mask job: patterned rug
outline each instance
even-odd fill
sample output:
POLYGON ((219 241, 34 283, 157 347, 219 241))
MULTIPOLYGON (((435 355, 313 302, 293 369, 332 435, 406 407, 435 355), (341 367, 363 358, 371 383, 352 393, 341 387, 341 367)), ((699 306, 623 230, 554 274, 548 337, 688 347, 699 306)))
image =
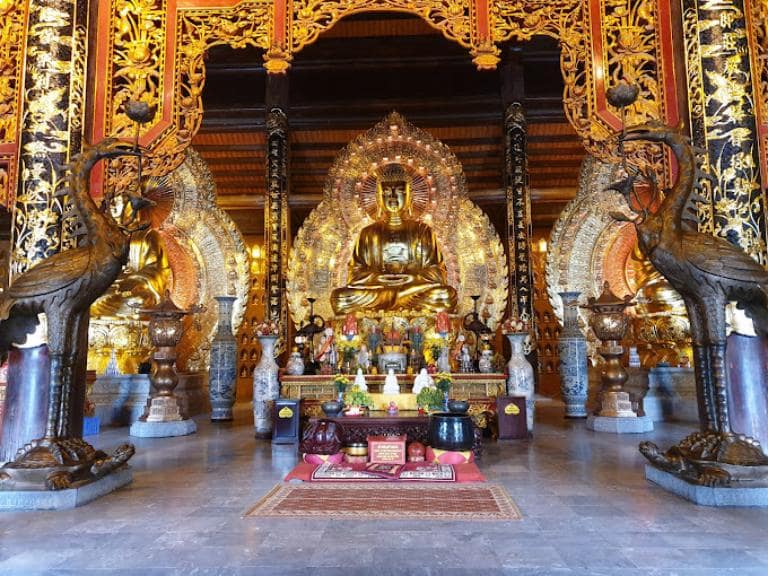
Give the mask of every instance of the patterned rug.
POLYGON ((326 462, 314 469, 311 477, 312 481, 405 481, 455 482, 456 478, 453 466, 449 465, 430 464, 412 465, 407 469, 402 465, 389 465, 371 464, 365 465, 337 464, 326 462))
POLYGON ((481 521, 486 520, 504 521, 521 519, 521 513, 503 486, 492 484, 376 484, 370 483, 316 484, 306 483, 302 484, 278 484, 252 508, 247 512, 246 516, 291 517, 331 517, 353 519, 400 519, 481 521))

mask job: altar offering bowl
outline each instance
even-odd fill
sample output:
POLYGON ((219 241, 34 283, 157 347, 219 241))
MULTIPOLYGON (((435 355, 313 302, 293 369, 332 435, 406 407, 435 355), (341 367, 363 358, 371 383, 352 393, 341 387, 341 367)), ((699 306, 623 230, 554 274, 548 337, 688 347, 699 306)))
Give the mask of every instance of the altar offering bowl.
POLYGON ((472 448, 474 441, 474 426, 471 417, 465 414, 451 413, 437 413, 430 415, 429 421, 429 435, 430 445, 435 449, 454 451, 466 451, 472 448))
POLYGON ((344 407, 344 403, 337 400, 332 400, 321 403, 321 408, 325 415, 329 417, 334 417, 340 414, 344 407))
POLYGON ((466 400, 449 400, 448 404, 448 408, 451 413, 456 413, 463 414, 467 412, 469 408, 469 402, 466 400))
POLYGON ((348 456, 363 457, 367 457, 368 453, 368 447, 367 443, 361 442, 357 443, 351 443, 346 446, 345 451, 348 456))

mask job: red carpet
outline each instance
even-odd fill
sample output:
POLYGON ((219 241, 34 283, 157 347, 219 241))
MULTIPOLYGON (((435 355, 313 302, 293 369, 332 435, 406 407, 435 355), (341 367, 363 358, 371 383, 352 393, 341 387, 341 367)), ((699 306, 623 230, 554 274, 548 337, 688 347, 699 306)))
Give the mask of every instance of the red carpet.
POLYGON ((521 519, 521 514, 504 487, 493 484, 479 483, 462 485, 427 483, 348 483, 342 485, 324 483, 278 484, 248 512, 245 516, 291 517, 324 517, 374 519, 462 520, 473 521, 490 520, 503 521, 521 519))
MULTIPOLYGON (((346 476, 342 474, 315 474, 321 466, 301 461, 284 479, 286 482, 292 480, 300 480, 306 482, 321 482, 325 483, 332 482, 386 482, 390 483, 395 482, 399 483, 414 482, 454 482, 458 483, 483 482, 487 480, 474 463, 468 463, 453 465, 453 478, 451 479, 429 477, 429 475, 419 476, 415 471, 424 465, 420 463, 414 463, 410 462, 404 465, 402 476, 408 476, 408 478, 395 479, 391 478, 380 478, 373 476, 363 478, 358 474, 350 474, 346 476)), ((342 466, 351 468, 356 471, 364 471, 365 464, 345 464, 342 466)))

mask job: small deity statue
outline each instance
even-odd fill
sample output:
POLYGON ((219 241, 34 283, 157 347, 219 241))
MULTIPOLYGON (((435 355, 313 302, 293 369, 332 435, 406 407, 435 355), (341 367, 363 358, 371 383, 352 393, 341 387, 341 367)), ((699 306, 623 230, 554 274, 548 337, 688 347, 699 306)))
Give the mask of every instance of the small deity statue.
POLYGON ((383 391, 384 394, 399 394, 400 392, 399 386, 398 382, 397 377, 394 372, 394 369, 390 368, 387 374, 385 379, 385 383, 383 391))
POLYGON ((360 349, 357 355, 358 370, 360 372, 369 370, 370 362, 368 350, 365 344, 363 344, 360 349))
POLYGON ((378 347, 381 341, 381 333, 377 327, 373 326, 368 333, 367 338, 368 345, 368 349, 374 357, 377 353, 378 347))
POLYGON ((478 362, 478 369, 480 373, 493 373, 493 358, 492 360, 493 352, 491 349, 485 349, 480 352, 482 353, 478 362))
POLYGON ((427 369, 422 368, 417 376, 415 377, 412 392, 417 395, 425 388, 434 387, 434 382, 433 378, 429 375, 427 369))
POLYGON ((445 338, 450 331, 450 319, 448 313, 445 311, 439 311, 436 315, 435 331, 442 337, 445 338))
POLYGON ((438 371, 442 372, 447 373, 451 372, 449 354, 447 346, 444 346, 441 350, 438 358, 436 363, 438 371))
POLYGON ((320 348, 315 357, 316 361, 324 365, 335 367, 338 361, 338 359, 334 342, 334 333, 332 328, 326 328, 323 336, 321 340, 320 348))
POLYGON ((390 401, 387 411, 389 416, 394 416, 398 414, 399 410, 397 405, 394 401, 390 401))
POLYGON ((405 310, 426 312, 453 311, 457 306, 457 291, 447 284, 445 269, 434 233, 428 225, 411 218, 411 198, 410 177, 401 164, 387 164, 378 172, 377 205, 379 219, 362 230, 355 246, 347 286, 332 291, 331 303, 335 313, 340 315, 359 310, 405 310))
POLYGON ((357 321, 354 314, 348 313, 345 317, 342 330, 342 333, 347 340, 352 340, 358 333, 358 328, 357 321))
POLYGON ((465 373, 469 373, 473 372, 473 364, 468 345, 463 345, 460 353, 459 360, 460 372, 465 373))
POLYGON ((354 386, 359 387, 361 391, 366 392, 368 391, 366 380, 362 368, 358 367, 356 375, 354 381, 354 386))

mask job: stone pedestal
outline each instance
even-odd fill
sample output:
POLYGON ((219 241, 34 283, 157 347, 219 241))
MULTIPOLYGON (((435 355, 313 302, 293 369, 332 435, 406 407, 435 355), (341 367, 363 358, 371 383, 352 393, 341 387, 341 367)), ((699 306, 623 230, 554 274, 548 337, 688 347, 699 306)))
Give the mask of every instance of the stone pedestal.
POLYGON ((646 463, 645 470, 646 479, 658 485, 664 489, 695 503, 700 505, 720 507, 726 506, 755 507, 768 507, 768 487, 745 488, 739 487, 711 487, 688 483, 684 480, 646 463))
POLYGON ((608 390, 603 393, 602 397, 601 410, 597 416, 617 418, 634 418, 638 416, 632 408, 632 403, 630 399, 629 393, 622 391, 608 390))
POLYGON ((586 424, 587 428, 596 432, 612 433, 616 434, 635 433, 643 433, 653 431, 653 422, 648 416, 617 417, 589 415, 586 424))
POLYGON ((61 510, 79 507, 131 483, 133 478, 131 468, 127 465, 97 480, 75 488, 55 490, 0 491, 0 511, 5 510, 61 510))
POLYGON ((138 437, 166 437, 187 435, 196 432, 196 424, 184 414, 180 399, 174 396, 158 396, 148 399, 146 410, 143 416, 131 425, 130 435, 138 437))
POLYGON ((658 366, 650 369, 648 376, 648 391, 643 400, 644 413, 654 421, 679 421, 698 425, 698 407, 696 394, 695 377, 693 368, 685 368, 658 366))
POLYGON ((132 424, 142 415, 150 394, 151 383, 148 374, 130 374, 128 375, 108 376, 104 375, 97 377, 88 399, 95 405, 95 416, 99 418, 103 426, 124 426, 132 424))

